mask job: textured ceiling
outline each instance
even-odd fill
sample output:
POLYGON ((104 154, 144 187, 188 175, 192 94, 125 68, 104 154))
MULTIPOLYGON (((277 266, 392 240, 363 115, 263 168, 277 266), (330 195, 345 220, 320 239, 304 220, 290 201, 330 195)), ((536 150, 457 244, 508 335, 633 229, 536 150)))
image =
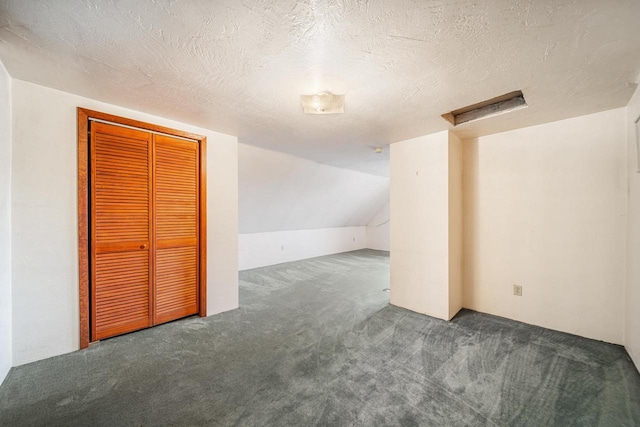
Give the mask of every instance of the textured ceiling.
POLYGON ((435 1, 415 0, 376 1, 358 0, 225 0, 144 1, 136 0, 90 0, 40 1, 8 0, 0 2, 0 57, 13 77, 239 136, 241 142, 283 151, 325 163, 381 175, 388 175, 388 153, 373 155, 373 147, 450 128, 440 114, 520 88, 524 93, 530 108, 455 128, 462 137, 477 136, 626 105, 635 87, 640 69, 640 0, 435 1), (325 90, 346 95, 345 114, 304 116, 298 96, 325 90))

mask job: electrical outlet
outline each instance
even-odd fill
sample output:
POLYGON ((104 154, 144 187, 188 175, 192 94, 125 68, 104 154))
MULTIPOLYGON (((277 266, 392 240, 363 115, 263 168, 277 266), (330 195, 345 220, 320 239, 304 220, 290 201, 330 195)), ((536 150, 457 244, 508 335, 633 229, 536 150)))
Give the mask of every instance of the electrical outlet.
POLYGON ((513 294, 516 296, 522 296, 522 287, 523 286, 514 284, 513 287, 513 294))
POLYGON ((281 251, 284 251, 284 245, 281 245, 281 251))
POLYGON ((353 242, 357 241, 356 240, 355 236, 354 238, 353 236, 353 242))

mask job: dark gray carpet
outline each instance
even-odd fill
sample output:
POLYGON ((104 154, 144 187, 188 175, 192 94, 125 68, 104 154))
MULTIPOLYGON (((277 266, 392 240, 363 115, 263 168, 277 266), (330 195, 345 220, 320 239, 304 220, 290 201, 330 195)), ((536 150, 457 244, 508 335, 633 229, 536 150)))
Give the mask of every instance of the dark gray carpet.
POLYGON ((104 341, 85 350, 12 369, 0 390, 0 426, 44 425, 79 426, 237 425, 242 426, 631 426, 640 425, 640 377, 622 347, 551 331, 484 314, 464 310, 451 322, 444 322, 388 305, 388 257, 388 253, 364 250, 241 272, 241 309, 208 318, 192 318, 104 341))

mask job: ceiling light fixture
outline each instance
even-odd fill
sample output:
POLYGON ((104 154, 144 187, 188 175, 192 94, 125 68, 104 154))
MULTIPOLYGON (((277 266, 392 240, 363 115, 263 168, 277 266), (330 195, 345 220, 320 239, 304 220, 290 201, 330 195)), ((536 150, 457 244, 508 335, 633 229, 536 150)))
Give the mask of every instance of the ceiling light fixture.
POLYGON ((345 95, 336 95, 326 91, 312 95, 301 95, 300 97, 305 114, 327 114, 344 113, 344 103, 345 95))

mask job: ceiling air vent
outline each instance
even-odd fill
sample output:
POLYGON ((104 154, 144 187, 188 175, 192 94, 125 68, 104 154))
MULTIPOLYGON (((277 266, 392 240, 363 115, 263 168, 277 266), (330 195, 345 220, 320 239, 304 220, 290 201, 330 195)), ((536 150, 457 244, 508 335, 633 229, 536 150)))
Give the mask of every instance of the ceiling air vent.
POLYGON ((528 107, 522 91, 515 91, 510 93, 503 95, 478 103, 458 109, 442 115, 442 117, 451 123, 455 126, 465 123, 474 121, 489 117, 500 115, 508 112, 528 107))

